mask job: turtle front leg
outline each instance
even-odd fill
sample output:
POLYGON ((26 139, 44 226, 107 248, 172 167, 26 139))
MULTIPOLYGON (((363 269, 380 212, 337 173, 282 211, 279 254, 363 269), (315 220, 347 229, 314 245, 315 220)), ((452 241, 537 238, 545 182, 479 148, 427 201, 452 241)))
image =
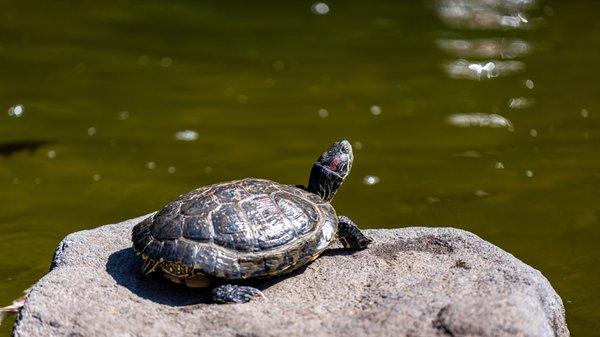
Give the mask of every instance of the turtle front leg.
POLYGON ((340 241, 345 248, 356 249, 363 249, 367 247, 373 240, 364 235, 358 227, 352 220, 345 216, 339 216, 338 221, 338 231, 337 236, 340 241))
POLYGON ((224 303, 245 303, 249 301, 253 298, 259 296, 265 298, 264 294, 259 290, 255 288, 247 286, 243 286, 230 284, 226 284, 215 288, 212 291, 212 297, 215 302, 224 303))

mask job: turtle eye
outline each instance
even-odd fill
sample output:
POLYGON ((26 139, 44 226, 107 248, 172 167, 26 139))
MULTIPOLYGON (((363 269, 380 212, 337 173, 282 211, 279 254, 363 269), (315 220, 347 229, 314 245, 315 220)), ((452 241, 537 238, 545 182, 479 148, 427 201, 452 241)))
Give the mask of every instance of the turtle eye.
POLYGON ((342 146, 341 149, 342 153, 347 154, 349 153, 349 150, 347 146, 342 146))

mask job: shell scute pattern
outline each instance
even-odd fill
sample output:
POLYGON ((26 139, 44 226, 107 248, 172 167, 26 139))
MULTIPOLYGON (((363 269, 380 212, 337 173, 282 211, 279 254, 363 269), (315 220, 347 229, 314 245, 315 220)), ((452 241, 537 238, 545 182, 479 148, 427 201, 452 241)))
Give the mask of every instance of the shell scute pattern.
POLYGON ((215 274, 216 263, 219 252, 218 249, 212 248, 203 248, 198 250, 195 255, 193 267, 197 269, 202 271, 206 274, 211 275, 215 274))
POLYGON ((220 203, 237 203, 243 200, 252 196, 251 192, 246 190, 244 186, 239 182, 229 183, 218 185, 209 192, 214 195, 220 203))
POLYGON ((276 192, 273 196, 273 198, 278 207, 287 218, 291 220, 291 224, 295 227, 295 231, 300 235, 304 235, 313 230, 318 223, 318 215, 313 205, 312 205, 301 198, 284 192, 276 192))
POLYGON ((311 193, 307 193, 302 196, 312 203, 316 204, 320 204, 324 202, 323 201, 318 195, 311 193))
POLYGON ((220 204, 211 194, 206 191, 200 191, 205 193, 197 195, 191 196, 186 199, 177 201, 180 205, 180 211, 182 215, 188 216, 205 217, 220 204))
POLYGON ((256 243, 253 248, 257 251, 269 249, 286 244, 295 238, 295 228, 276 205, 270 197, 266 195, 259 195, 242 203, 241 207, 249 224, 254 229, 256 243))
POLYGON ((259 179, 245 179, 240 181, 240 185, 248 192, 253 195, 264 194, 270 194, 274 192, 278 189, 278 184, 276 185, 272 182, 267 180, 259 179))
POLYGON ((166 240, 168 241, 163 241, 163 245, 162 248, 158 254, 152 254, 152 252, 147 252, 149 253, 148 255, 153 258, 160 257, 167 261, 177 261, 177 252, 178 240, 166 240), (152 256, 155 255, 156 257, 152 256))
POLYGON ((143 253, 149 256, 154 256, 158 257, 159 255, 162 251, 165 244, 165 242, 171 242, 169 241, 161 241, 152 239, 146 247, 144 248, 143 253))
POLYGON ((159 240, 174 240, 182 236, 182 230, 179 211, 179 203, 173 202, 166 206, 154 216, 151 228, 153 237, 159 240))
POLYGON ((244 278, 263 275, 265 268, 265 259, 263 255, 255 254, 245 254, 239 256, 237 261, 242 278, 244 278))
POLYGON ((213 240, 215 244, 234 250, 245 251, 252 251, 253 247, 253 232, 238 206, 234 204, 226 204, 221 206, 213 212, 211 218, 212 225, 215 234, 213 240))
POLYGON ((182 265, 193 266, 196 262, 196 256, 198 252, 199 248, 199 246, 195 244, 193 244, 185 243, 185 246, 183 246, 179 249, 182 251, 181 260, 182 265))
POLYGON ((178 273, 201 274, 236 279, 277 274, 308 262, 322 251, 333 238, 333 234, 337 226, 337 216, 329 203, 323 201, 317 196, 296 187, 259 179, 246 179, 237 181, 200 188, 180 197, 153 216, 135 226, 133 236, 135 250, 146 258, 161 262, 163 271, 174 275, 178 273))
POLYGON ((209 243, 213 241, 214 235, 213 227, 208 218, 206 217, 184 217, 183 224, 183 237, 200 243, 209 243))
POLYGON ((143 251, 148 244, 153 240, 153 238, 150 232, 150 228, 149 223, 150 218, 144 220, 139 224, 138 224, 133 233, 132 239, 135 244, 135 248, 139 251, 143 251))
POLYGON ((324 218, 325 219, 337 219, 337 215, 331 205, 327 204, 321 204, 319 205, 318 206, 319 210, 324 218))
POLYGON ((232 254, 228 254, 221 250, 215 250, 213 254, 214 258, 214 275, 222 278, 237 279, 242 278, 237 260, 237 256, 232 254))

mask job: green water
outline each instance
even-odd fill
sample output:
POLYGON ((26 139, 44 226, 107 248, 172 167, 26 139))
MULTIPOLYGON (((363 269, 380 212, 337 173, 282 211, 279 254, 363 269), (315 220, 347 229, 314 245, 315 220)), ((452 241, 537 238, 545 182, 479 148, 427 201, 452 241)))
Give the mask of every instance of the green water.
MULTIPOLYGON (((170 199, 197 186, 249 176, 268 178, 287 183, 305 183, 313 160, 335 139, 347 138, 356 145, 353 171, 334 202, 338 212, 349 215, 363 227, 452 226, 472 231, 542 271, 565 301, 569 326, 574 336, 597 336, 600 330, 600 207, 600 136, 599 1, 546 1, 526 11, 532 25, 526 29, 479 29, 455 26, 438 18, 441 3, 409 1, 330 1, 326 16, 311 11, 312 2, 208 2, 47 2, 7 1, 0 3, 0 143, 27 140, 52 141, 31 153, 21 152, 0 158, 0 305, 5 305, 47 272, 55 246, 68 233, 124 220, 158 209, 170 199), (480 79, 453 79, 442 66, 459 58, 439 45, 449 41, 490 38, 518 39, 529 47, 512 61, 520 61, 520 72, 488 79, 484 70, 480 79), (511 121, 513 127, 460 127, 447 122, 450 115, 476 112, 499 114, 511 121), (181 141, 174 135, 184 129, 198 132, 197 141, 181 141), (508 106, 514 97, 530 103, 521 109, 508 106), (365 183, 366 176, 376 176, 379 182, 371 185, 365 183)), ((509 61, 510 54, 491 57, 468 57, 484 66, 489 59, 509 61)), ((10 335, 10 323, 0 327, 0 335, 10 335)))

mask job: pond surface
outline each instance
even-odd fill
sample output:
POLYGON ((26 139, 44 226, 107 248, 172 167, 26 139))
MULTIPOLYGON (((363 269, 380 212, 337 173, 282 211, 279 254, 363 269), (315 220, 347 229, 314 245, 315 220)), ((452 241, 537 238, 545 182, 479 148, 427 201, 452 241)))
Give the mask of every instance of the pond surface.
MULTIPOLYGON (((333 202, 338 212, 349 215, 365 228, 419 226, 452 226, 472 231, 542 271, 565 301, 569 327, 575 337, 597 335, 600 330, 600 203, 600 68, 599 1, 449 1, 395 1, 293 2, 265 1, 247 7, 234 1, 184 2, 42 2, 2 1, 0 12, 0 204, 0 305, 5 305, 47 272, 55 246, 68 233, 138 216, 157 209, 176 196, 199 186, 249 176, 266 178, 292 184, 305 184, 313 160, 336 139, 347 138, 354 144, 356 157, 351 175, 333 202)), ((0 327, 0 335, 10 335, 10 323, 0 327)))

